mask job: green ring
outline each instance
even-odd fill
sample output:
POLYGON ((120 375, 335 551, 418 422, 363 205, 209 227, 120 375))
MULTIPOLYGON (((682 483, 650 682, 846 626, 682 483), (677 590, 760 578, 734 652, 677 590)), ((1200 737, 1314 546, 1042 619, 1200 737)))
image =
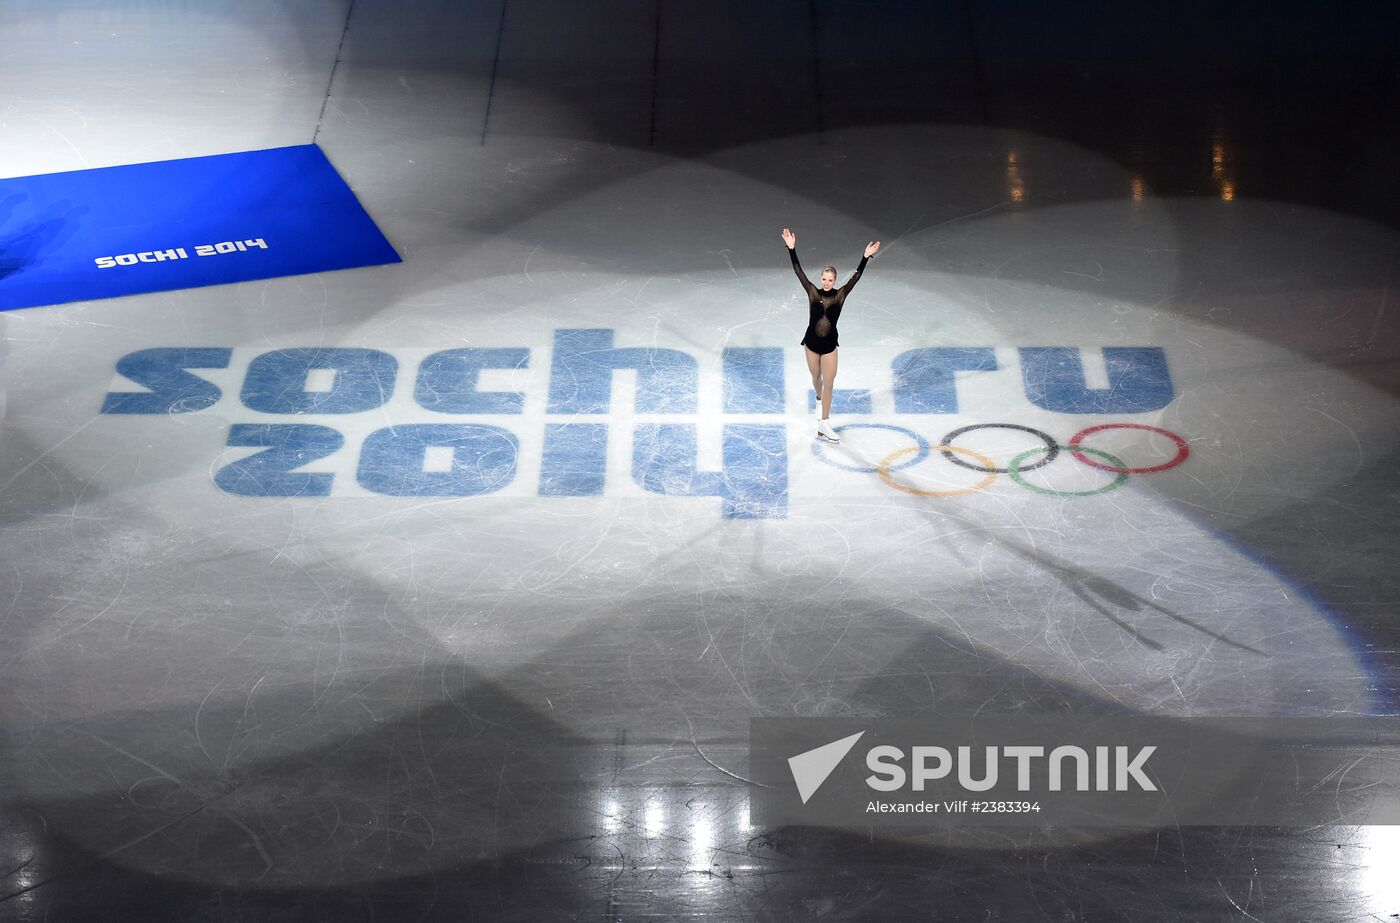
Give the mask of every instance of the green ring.
MULTIPOLYGON (((1128 471, 1121 471, 1115 479, 1103 487, 1084 491, 1057 491, 1032 485, 1023 478, 1019 469, 1021 462, 1032 455, 1049 451, 1048 447, 1038 446, 1018 454, 1008 464, 1008 473, 1015 482, 1026 489, 1045 495, 1063 497, 1073 497, 1088 496, 1105 493, 1121 485, 1129 476, 1128 471)), ((1079 446, 1077 450, 1084 453, 1098 456, 1119 470, 1128 467, 1122 460, 1105 451, 1079 446)))

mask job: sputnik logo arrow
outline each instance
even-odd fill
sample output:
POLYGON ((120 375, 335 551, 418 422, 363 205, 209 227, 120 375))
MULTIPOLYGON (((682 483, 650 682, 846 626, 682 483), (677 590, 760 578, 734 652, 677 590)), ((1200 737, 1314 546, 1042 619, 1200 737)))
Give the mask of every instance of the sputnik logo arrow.
POLYGON ((789 758, 788 762, 802 802, 806 804, 812 795, 816 792, 865 732, 859 733, 840 739, 789 758))

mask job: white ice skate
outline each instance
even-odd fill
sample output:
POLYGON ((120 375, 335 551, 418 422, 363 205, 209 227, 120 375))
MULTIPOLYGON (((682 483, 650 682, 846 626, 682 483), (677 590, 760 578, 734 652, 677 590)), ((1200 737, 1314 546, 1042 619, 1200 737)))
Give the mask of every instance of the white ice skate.
POLYGON ((817 433, 818 437, 828 442, 835 444, 840 444, 840 437, 831 426, 829 419, 822 419, 818 421, 817 433))

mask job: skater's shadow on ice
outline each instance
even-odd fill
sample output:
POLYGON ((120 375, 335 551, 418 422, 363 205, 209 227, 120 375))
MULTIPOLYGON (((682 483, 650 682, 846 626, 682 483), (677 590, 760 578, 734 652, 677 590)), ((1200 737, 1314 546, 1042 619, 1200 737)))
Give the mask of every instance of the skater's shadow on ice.
POLYGON ((1139 595, 1111 580, 1058 559, 1044 552, 1008 539, 983 532, 984 536, 1007 550, 1040 567, 1058 580, 1073 594, 1143 645, 1155 651, 1165 650, 1163 645, 1114 613, 1109 607, 1124 612, 1154 611, 1192 629, 1238 649, 1262 656, 1264 652, 1211 629, 1186 616, 1139 595))
MULTIPOLYGON (((1106 577, 1063 560, 1030 545, 1020 543, 995 532, 975 521, 945 512, 934 513, 926 510, 921 513, 928 521, 944 528, 949 521, 959 524, 967 533, 974 534, 1040 568, 1058 581, 1077 598, 1135 640, 1153 651, 1164 651, 1166 646, 1124 618, 1127 614, 1151 611, 1225 644, 1262 657, 1265 652, 1212 629, 1190 617, 1138 594, 1106 577)), ((844 452, 852 463, 874 467, 875 461, 863 457, 860 452, 847 447, 844 452)))
POLYGON ((1108 578, 1065 561, 1033 546, 1024 544, 995 533, 970 520, 952 514, 924 512, 924 516, 931 522, 953 521, 968 531, 1033 564, 1057 580, 1076 597, 1135 640, 1153 651, 1165 651, 1164 645, 1129 621, 1124 616, 1149 610, 1216 640, 1243 651, 1262 656, 1264 652, 1212 629, 1190 617, 1142 596, 1108 578))

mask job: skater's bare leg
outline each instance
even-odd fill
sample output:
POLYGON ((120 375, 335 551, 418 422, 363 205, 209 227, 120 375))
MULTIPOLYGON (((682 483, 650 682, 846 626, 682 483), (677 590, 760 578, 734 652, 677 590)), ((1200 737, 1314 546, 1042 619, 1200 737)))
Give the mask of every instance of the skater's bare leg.
MULTIPOLYGON (((833 350, 832 352, 818 357, 820 361, 820 386, 819 391, 821 406, 821 420, 829 419, 832 400, 834 380, 836 376, 838 363, 837 356, 839 350, 833 350)), ((809 351, 809 356, 814 354, 809 351)))
POLYGON ((820 405, 822 394, 822 368, 821 361, 822 357, 811 350, 804 347, 805 354, 818 404, 820 405))

